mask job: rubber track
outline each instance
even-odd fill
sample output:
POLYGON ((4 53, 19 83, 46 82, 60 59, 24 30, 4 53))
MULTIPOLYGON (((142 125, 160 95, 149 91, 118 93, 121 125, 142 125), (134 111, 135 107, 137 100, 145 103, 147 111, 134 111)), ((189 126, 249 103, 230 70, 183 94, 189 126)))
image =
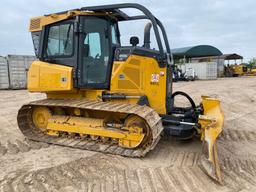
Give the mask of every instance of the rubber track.
POLYGON ((160 135, 163 129, 161 119, 157 113, 150 107, 137 105, 118 103, 105 102, 88 100, 61 99, 46 99, 29 103, 29 104, 22 106, 18 113, 18 117, 17 118, 19 127, 23 134, 28 138, 32 140, 54 144, 59 145, 88 150, 101 152, 108 153, 130 157, 141 157, 153 149, 160 139, 160 135), (83 140, 78 138, 62 137, 55 137, 44 134, 34 127, 31 116, 32 110, 32 106, 60 107, 64 107, 77 108, 83 109, 105 111, 138 115, 146 121, 151 129, 152 137, 147 139, 147 143, 144 148, 128 149, 122 148, 115 144, 105 144, 100 142, 87 139, 83 140))
POLYGON ((111 191, 134 192, 139 191, 151 192, 160 191, 181 191, 190 192, 197 191, 201 192, 208 191, 239 191, 249 186, 252 187, 256 185, 256 162, 253 160, 248 160, 244 161, 236 159, 227 159, 225 163, 229 164, 229 168, 224 168, 223 172, 225 179, 224 187, 218 184, 206 176, 205 175, 198 166, 188 167, 175 167, 171 166, 165 167, 155 167, 132 169, 126 169, 123 167, 115 166, 117 163, 115 159, 100 157, 96 156, 91 159, 81 159, 54 167, 23 173, 19 173, 15 176, 5 177, 0 183, 0 191, 6 192, 25 191, 23 192, 36 191, 98 191, 102 192, 111 191))

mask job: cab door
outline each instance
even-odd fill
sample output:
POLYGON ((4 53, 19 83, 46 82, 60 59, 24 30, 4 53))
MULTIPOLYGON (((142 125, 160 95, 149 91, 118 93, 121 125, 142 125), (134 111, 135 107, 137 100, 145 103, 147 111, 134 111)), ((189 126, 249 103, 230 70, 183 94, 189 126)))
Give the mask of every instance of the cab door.
POLYGON ((79 37, 79 60, 78 65, 78 84, 80 88, 104 89, 108 89, 110 85, 110 81, 112 62, 112 45, 111 38, 110 23, 108 19, 104 17, 88 16, 83 16, 80 21, 82 28, 82 32, 79 37))

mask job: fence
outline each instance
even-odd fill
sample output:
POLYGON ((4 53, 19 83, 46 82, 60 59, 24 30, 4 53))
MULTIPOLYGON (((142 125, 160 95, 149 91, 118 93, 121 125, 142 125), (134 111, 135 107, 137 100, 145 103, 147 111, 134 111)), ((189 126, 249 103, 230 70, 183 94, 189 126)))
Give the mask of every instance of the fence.
POLYGON ((25 89, 27 86, 27 72, 31 64, 36 58, 35 56, 21 55, 9 55, 6 57, 0 57, 0 89, 25 89))
POLYGON ((8 89, 9 87, 9 77, 8 66, 7 61, 5 57, 1 57, 0 55, 0 89, 8 89))

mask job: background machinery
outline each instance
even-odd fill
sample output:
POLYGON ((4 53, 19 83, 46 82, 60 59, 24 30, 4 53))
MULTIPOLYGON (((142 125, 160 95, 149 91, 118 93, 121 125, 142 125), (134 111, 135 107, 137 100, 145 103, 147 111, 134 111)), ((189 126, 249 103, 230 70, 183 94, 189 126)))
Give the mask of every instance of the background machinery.
POLYGON ((35 52, 39 60, 32 63, 28 75, 28 90, 32 92, 41 92, 46 93, 47 99, 36 101, 23 105, 18 113, 18 125, 23 134, 30 139, 60 145, 121 155, 131 157, 141 157, 154 148, 158 142, 162 133, 184 139, 189 139, 195 135, 199 135, 203 143, 203 154, 201 160, 202 167, 210 176, 221 182, 221 177, 217 154, 216 139, 222 130, 223 118, 219 100, 205 96, 202 97, 202 101, 198 106, 185 92, 172 92, 171 54, 167 36, 162 23, 146 8, 138 4, 116 4, 102 6, 86 7, 47 15, 30 19, 30 26, 35 52), (138 46, 139 41, 138 37, 130 37, 130 46, 122 46, 120 42, 120 33, 118 24, 123 21, 145 19, 151 21, 145 26, 144 41, 143 46, 138 46), (191 105, 187 107, 179 107, 174 104, 177 96, 185 97, 191 105), (153 29, 159 50, 151 49, 150 44, 150 28, 153 29), (141 11, 143 15, 129 16, 122 10, 126 8, 133 8, 141 11))
POLYGON ((197 77, 197 76, 194 69, 192 68, 185 69, 185 73, 181 68, 179 68, 177 64, 174 64, 173 63, 171 72, 173 77, 172 80, 173 82, 182 81, 194 81, 197 77))
POLYGON ((246 66, 242 64, 235 64, 229 65, 229 64, 226 66, 224 66, 224 73, 226 77, 236 77, 241 76, 247 74, 248 70, 246 66))

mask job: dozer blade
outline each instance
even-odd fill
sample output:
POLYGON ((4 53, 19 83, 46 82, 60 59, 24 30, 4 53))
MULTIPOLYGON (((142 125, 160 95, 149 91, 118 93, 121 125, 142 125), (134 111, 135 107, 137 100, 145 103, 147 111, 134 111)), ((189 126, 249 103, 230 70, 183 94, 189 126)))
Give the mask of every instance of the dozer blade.
POLYGON ((217 144, 216 141, 219 135, 222 131, 223 126, 224 122, 224 116, 220 106, 220 101, 217 99, 211 98, 206 96, 202 96, 202 103, 204 111, 204 114, 199 116, 199 123, 201 124, 201 128, 202 132, 201 135, 201 139, 203 142, 203 154, 201 158, 201 165, 204 171, 211 177, 216 180, 221 184, 222 184, 222 178, 219 164, 217 148, 217 144))

